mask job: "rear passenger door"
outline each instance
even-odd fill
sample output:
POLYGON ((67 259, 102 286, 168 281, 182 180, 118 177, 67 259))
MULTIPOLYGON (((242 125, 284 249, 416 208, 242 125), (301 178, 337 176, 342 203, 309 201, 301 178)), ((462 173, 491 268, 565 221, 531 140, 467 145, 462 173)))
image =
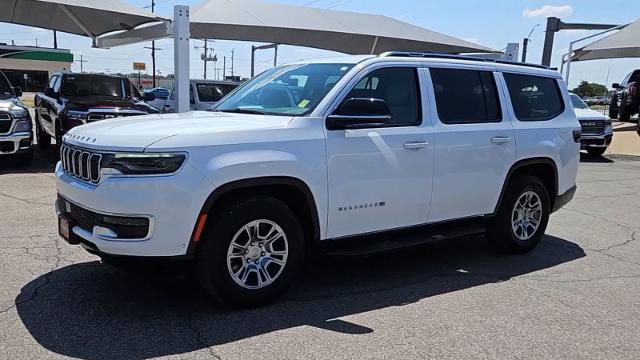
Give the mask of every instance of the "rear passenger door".
POLYGON ((500 81, 492 70, 484 68, 441 68, 431 67, 429 71, 433 103, 431 115, 434 119, 435 152, 433 193, 429 222, 436 222, 492 213, 499 197, 506 175, 516 158, 516 147, 514 133, 502 95, 500 81))

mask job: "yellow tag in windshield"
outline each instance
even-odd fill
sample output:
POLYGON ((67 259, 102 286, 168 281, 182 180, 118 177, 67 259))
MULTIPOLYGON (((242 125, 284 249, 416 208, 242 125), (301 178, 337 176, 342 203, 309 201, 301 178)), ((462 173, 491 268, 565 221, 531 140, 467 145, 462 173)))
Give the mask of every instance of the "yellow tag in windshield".
POLYGON ((309 100, 305 99, 301 101, 298 105, 299 108, 306 108, 307 106, 310 102, 309 100))

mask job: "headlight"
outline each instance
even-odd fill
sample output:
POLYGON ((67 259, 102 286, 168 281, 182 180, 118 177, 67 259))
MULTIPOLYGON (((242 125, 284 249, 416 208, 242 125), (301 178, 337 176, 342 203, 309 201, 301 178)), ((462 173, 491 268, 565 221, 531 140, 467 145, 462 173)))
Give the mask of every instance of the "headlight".
POLYGON ((86 122, 88 114, 87 112, 79 111, 66 111, 66 118, 70 120, 74 120, 79 121, 86 122))
POLYGON ((29 118, 29 115, 28 110, 20 106, 15 105, 17 106, 12 107, 11 112, 12 117, 16 118, 25 119, 29 118))
POLYGON ((27 120, 23 120, 16 122, 16 123, 14 127, 13 132, 27 132, 31 131, 31 122, 27 120))
POLYGON ((118 153, 114 154, 107 154, 103 156, 101 165, 103 169, 112 169, 121 174, 140 175, 165 174, 173 173, 178 170, 186 159, 186 154, 166 153, 118 153))

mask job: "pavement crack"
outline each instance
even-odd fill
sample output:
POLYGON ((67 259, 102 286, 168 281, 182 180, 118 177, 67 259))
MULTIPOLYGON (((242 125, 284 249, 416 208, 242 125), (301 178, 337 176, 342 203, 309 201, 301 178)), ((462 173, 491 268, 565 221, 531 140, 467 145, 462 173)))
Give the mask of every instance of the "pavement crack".
POLYGON ((193 322, 193 310, 189 310, 187 318, 187 326, 196 336, 195 338, 197 343, 204 349, 206 348, 212 358, 216 359, 221 360, 222 358, 214 352, 213 347, 211 346, 205 341, 201 331, 193 322))
POLYGON ((48 203, 34 201, 32 200, 25 199, 11 195, 4 193, 0 192, 0 196, 2 196, 11 199, 27 203, 27 204, 36 205, 52 205, 52 203, 46 202, 48 203))

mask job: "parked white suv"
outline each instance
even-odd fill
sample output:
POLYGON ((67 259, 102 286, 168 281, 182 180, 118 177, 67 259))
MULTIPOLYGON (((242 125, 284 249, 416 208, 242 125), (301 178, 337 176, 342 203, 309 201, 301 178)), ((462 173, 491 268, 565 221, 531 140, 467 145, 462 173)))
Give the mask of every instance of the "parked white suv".
POLYGON ((485 231, 488 240, 500 251, 514 253, 530 251, 542 239, 550 214, 573 198, 579 159, 580 128, 560 74, 545 68, 429 54, 389 53, 378 56, 358 56, 278 66, 257 76, 218 104, 214 112, 153 115, 103 121, 74 128, 65 135, 57 170, 59 233, 72 244, 77 244, 108 261, 124 258, 193 258, 204 289, 215 298, 237 306, 255 306, 274 300, 300 271, 307 251, 315 242, 360 237, 365 248, 374 240, 360 235, 390 231, 384 238, 404 241, 398 229, 420 227, 424 235, 417 242, 485 231))

